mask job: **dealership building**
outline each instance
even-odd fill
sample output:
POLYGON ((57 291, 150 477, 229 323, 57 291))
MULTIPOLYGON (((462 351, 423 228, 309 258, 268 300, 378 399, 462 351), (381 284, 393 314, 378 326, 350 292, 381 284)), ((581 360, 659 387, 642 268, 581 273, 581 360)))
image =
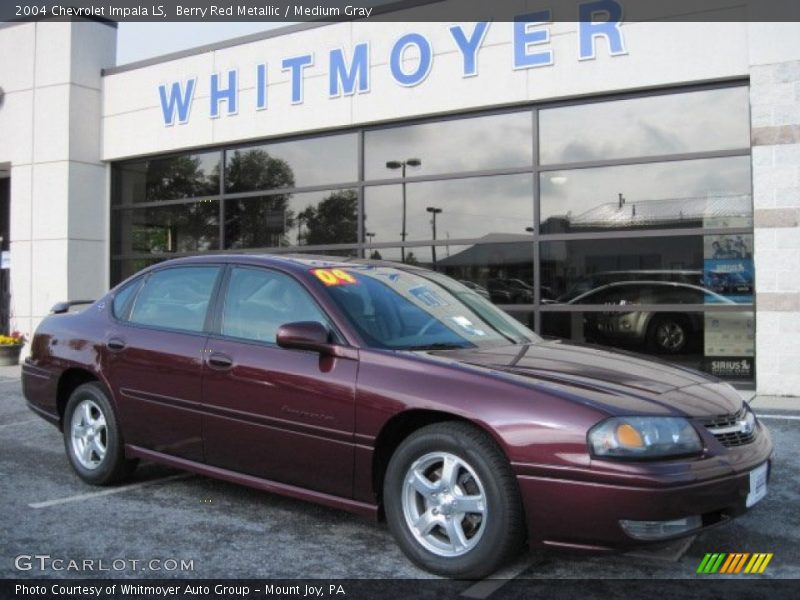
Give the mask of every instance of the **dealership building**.
POLYGON ((56 301, 95 298, 139 269, 172 257, 219 252, 300 252, 347 257, 372 257, 423 265, 451 275, 541 333, 641 352, 714 374, 763 394, 800 395, 800 58, 800 26, 796 23, 623 21, 618 2, 599 0, 578 5, 574 21, 551 21, 547 11, 522 12, 514 22, 373 22, 305 23, 131 64, 116 65, 116 25, 97 21, 10 23, 0 26, 0 192, 3 327, 30 334, 56 301))

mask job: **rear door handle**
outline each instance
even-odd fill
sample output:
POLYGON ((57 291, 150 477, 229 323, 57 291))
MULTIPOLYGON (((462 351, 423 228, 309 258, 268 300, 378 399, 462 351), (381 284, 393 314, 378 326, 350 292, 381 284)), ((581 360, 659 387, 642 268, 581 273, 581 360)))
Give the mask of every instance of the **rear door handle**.
POLYGON ((222 353, 216 352, 209 355, 208 362, 211 367, 218 369, 230 369, 233 365, 233 359, 229 356, 222 353))
POLYGON ((124 340, 117 338, 112 338, 107 341, 107 348, 112 351, 117 352, 123 350, 126 346, 124 340))

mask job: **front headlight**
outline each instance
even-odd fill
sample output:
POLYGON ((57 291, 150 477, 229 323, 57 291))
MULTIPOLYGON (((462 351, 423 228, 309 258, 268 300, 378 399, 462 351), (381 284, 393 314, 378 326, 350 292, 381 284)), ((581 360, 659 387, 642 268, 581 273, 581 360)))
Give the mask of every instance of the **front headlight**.
POLYGON ((677 417, 614 417, 606 420, 593 427, 588 434, 588 442, 593 454, 598 457, 645 459, 666 457, 698 453, 704 448, 696 431, 686 419, 677 417))

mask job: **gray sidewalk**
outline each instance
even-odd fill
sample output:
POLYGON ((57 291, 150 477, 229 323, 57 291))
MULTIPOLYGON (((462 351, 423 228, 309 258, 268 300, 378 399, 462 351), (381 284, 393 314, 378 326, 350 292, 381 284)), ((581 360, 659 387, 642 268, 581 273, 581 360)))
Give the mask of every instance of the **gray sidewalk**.
MULTIPOLYGON (((800 410, 800 397, 794 396, 779 396, 757 395, 752 391, 743 391, 740 392, 744 399, 751 403, 756 410, 800 410)), ((21 366, 0 366, 0 381, 18 379, 20 378, 21 366)))

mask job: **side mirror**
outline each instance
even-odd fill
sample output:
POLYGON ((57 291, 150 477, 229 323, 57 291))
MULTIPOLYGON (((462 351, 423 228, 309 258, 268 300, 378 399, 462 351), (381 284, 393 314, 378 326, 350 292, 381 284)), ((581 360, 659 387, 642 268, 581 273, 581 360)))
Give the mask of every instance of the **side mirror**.
POLYGON ((287 349, 295 349, 312 351, 330 355, 332 348, 330 341, 330 332, 325 326, 318 322, 314 321, 304 321, 285 324, 279 327, 276 337, 276 341, 279 347, 287 349))

